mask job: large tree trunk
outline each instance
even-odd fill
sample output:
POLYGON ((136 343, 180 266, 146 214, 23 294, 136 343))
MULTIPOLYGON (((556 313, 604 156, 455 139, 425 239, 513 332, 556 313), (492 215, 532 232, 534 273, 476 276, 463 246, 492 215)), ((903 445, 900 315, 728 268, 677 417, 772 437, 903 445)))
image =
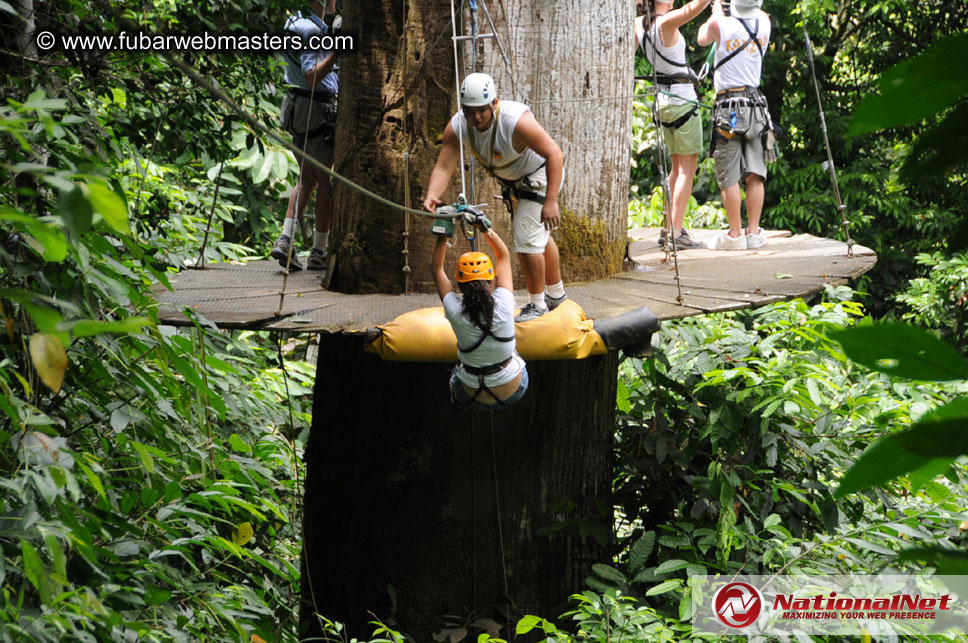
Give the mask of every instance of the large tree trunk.
POLYGON ((621 269, 626 242, 631 130, 631 91, 633 84, 633 38, 634 2, 603 2, 593 6, 552 0, 504 0, 508 16, 507 22, 498 2, 488 3, 510 63, 510 71, 492 40, 482 40, 478 46, 478 70, 494 75, 500 96, 528 103, 537 119, 563 149, 565 176, 560 201, 564 221, 555 236, 561 251, 562 267, 566 281, 585 281, 603 278, 621 269), (506 45, 509 31, 511 46, 506 45))
POLYGON ((304 508, 303 622, 311 627, 307 636, 320 635, 314 612, 346 623, 352 636, 368 637, 373 616, 388 620, 421 643, 445 627, 445 615, 455 615, 462 626, 482 616, 504 625, 510 604, 511 630, 502 630, 502 639, 511 640, 515 618, 527 613, 557 618, 571 594, 582 589, 591 564, 604 559, 606 548, 595 537, 606 539, 611 529, 608 506, 617 354, 572 361, 528 363, 532 386, 520 403, 491 417, 453 410, 447 395, 448 365, 388 362, 363 351, 363 338, 329 335, 321 340, 313 411, 314 423, 306 452, 308 468, 304 508), (561 527, 568 521, 573 527, 545 534, 541 528, 561 527))
MULTIPOLYGON (((557 618, 570 594, 581 589, 591 563, 603 558, 605 548, 578 528, 597 524, 598 536, 609 534, 610 455, 617 366, 617 355, 574 361, 528 363, 533 384, 520 404, 494 416, 494 443, 487 417, 454 412, 447 398, 448 365, 388 363, 364 352, 360 337, 321 336, 314 405, 314 423, 307 451, 302 620, 310 636, 319 633, 317 614, 349 623, 351 636, 366 636, 372 615, 388 618, 421 643, 444 626, 444 614, 469 619, 479 614, 503 622, 505 574, 512 616, 522 612, 557 618), (540 528, 569 521, 573 527, 545 535, 540 528), (501 519, 504 563, 497 524, 501 519)), ((600 278, 619 269, 625 244, 630 98, 631 78, 631 2, 596 8, 593 21, 583 5, 511 0, 507 23, 498 3, 488 4, 505 48, 509 29, 517 96, 492 40, 480 42, 480 69, 497 77, 502 98, 530 101, 536 116, 565 151, 564 224, 558 232, 566 280, 600 278), (546 102, 601 97, 608 100, 546 102)), ((393 201, 404 201, 404 152, 409 148, 410 206, 419 205, 447 123, 456 108, 449 3, 432 0, 409 0, 406 27, 400 1, 348 3, 344 22, 357 39, 354 53, 342 56, 336 170, 393 201), (403 136, 404 90, 409 106, 406 119, 409 141, 403 136)), ((334 235, 339 249, 334 286, 349 292, 402 292, 409 266, 412 289, 431 291, 429 219, 412 219, 408 237, 405 216, 337 184, 334 202, 334 235)), ((475 202, 490 202, 489 214, 507 238, 510 221, 494 198, 494 184, 478 181, 475 202)), ((491 30, 481 15, 479 31, 491 30)))

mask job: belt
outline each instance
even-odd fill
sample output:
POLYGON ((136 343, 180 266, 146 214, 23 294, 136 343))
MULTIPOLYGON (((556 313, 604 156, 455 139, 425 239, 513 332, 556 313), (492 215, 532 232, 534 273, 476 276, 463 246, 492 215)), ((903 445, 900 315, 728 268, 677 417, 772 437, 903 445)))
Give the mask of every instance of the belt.
POLYGON ((292 95, 301 97, 310 98, 317 102, 336 104, 337 102, 337 94, 323 91, 313 91, 298 87, 290 87, 289 91, 292 95))
POLYGON ((740 86, 738 87, 728 88, 717 92, 715 96, 720 97, 725 96, 731 94, 746 94, 760 91, 758 87, 748 86, 740 86))
POLYGON ((490 375, 498 372, 506 366, 508 365, 512 358, 510 357, 503 361, 504 362, 481 367, 474 367, 462 362, 465 371, 473 375, 490 375))

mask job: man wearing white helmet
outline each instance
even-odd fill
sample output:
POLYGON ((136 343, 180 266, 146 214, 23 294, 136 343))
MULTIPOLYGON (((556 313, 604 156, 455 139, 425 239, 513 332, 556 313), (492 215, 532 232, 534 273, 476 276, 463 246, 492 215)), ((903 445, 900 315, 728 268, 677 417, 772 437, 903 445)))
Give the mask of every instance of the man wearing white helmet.
POLYGON ((771 125, 766 99, 759 89, 763 59, 769 43, 771 28, 770 17, 760 9, 763 0, 732 0, 730 17, 724 14, 720 0, 714 0, 711 18, 699 28, 698 45, 716 43, 714 74, 714 83, 717 94, 713 114, 713 153, 717 177, 730 229, 709 242, 708 248, 725 250, 757 249, 768 243, 759 225, 764 199, 764 181, 767 175, 765 152, 769 153, 764 140, 771 125), (745 178, 748 225, 744 233, 741 214, 741 194, 738 182, 745 178))
MULTIPOLYGON (((674 11, 672 0, 644 0, 645 15, 635 19, 634 28, 637 42, 655 70, 657 116, 666 145, 671 155, 672 165, 668 178, 670 199, 667 210, 670 214, 676 249, 703 248, 703 243, 692 238, 683 227, 685 214, 691 194, 699 155, 703 144, 702 127, 695 88, 698 79, 686 61, 686 43, 678 29, 698 16, 711 0, 692 0, 674 11)), ((660 237, 660 246, 665 244, 665 228, 660 237)))
POLYGON ((442 147, 431 175, 423 207, 431 213, 443 202, 441 198, 460 160, 460 139, 467 141, 474 155, 489 173, 500 181, 509 210, 512 195, 517 204, 512 213, 513 250, 517 253, 522 266, 530 299, 515 320, 520 322, 534 319, 555 308, 566 298, 561 275, 558 248, 550 232, 558 227, 561 219, 557 199, 563 176, 563 155, 561 149, 538 122, 527 106, 519 102, 499 100, 493 79, 485 73, 472 73, 463 80, 460 93, 461 110, 454 115, 444 130, 442 147))

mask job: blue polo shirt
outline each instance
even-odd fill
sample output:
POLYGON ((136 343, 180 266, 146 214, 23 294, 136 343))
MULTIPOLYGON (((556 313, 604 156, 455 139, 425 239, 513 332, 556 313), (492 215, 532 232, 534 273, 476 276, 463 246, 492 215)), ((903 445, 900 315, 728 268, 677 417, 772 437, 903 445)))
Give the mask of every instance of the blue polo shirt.
MULTIPOLYGON (((311 90, 305 80, 305 74, 311 70, 316 64, 331 54, 332 50, 306 50, 297 51, 289 50, 284 57, 287 64, 285 74, 285 80, 287 84, 307 90, 311 90)), ((316 15, 303 16, 301 12, 288 18, 285 27, 286 31, 299 35, 307 46, 310 36, 323 36, 329 34, 329 27, 316 15)), ((338 75, 335 70, 329 72, 318 84, 314 91, 338 94, 338 75)))

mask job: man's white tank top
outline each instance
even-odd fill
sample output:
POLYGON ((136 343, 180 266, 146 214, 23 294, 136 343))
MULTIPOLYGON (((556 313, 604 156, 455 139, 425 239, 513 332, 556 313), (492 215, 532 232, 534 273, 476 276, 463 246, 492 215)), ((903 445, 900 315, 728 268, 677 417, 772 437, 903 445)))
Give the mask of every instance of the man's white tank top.
MULTIPOLYGON (((686 45, 684 37, 677 31, 677 38, 675 46, 667 47, 662 44, 659 27, 665 16, 659 16, 649 30, 649 40, 645 40, 644 20, 636 20, 636 35, 638 42, 646 57, 653 66, 657 74, 678 75, 688 74, 687 68, 669 63, 663 57, 673 61, 686 63, 686 45), (653 56, 653 45, 657 54, 662 54, 653 56)), ((663 85, 661 89, 684 99, 693 100, 697 98, 694 86, 690 84, 675 84, 668 86, 663 85)), ((660 94, 659 99, 660 107, 665 103, 672 105, 685 104, 686 101, 660 94)))
POLYGON ((485 131, 479 132, 473 127, 469 127, 463 113, 459 112, 452 117, 451 125, 470 146, 469 136, 473 136, 473 144, 486 163, 494 166, 494 174, 501 178, 515 181, 535 172, 546 160, 528 147, 521 152, 515 151, 512 142, 513 133, 519 119, 530 110, 528 106, 518 102, 501 100, 497 112, 497 118, 485 131))
MULTIPOLYGON (((755 28, 756 38, 760 46, 753 42, 749 42, 744 51, 738 54, 717 69, 714 75, 714 85, 717 92, 726 89, 743 86, 759 87, 762 67, 762 58, 759 47, 765 53, 770 40, 771 26, 769 16, 760 9, 755 17, 744 20, 751 31, 755 28)), ((722 17, 718 21, 720 39, 715 54, 716 65, 749 40, 749 34, 737 17, 722 17)))

